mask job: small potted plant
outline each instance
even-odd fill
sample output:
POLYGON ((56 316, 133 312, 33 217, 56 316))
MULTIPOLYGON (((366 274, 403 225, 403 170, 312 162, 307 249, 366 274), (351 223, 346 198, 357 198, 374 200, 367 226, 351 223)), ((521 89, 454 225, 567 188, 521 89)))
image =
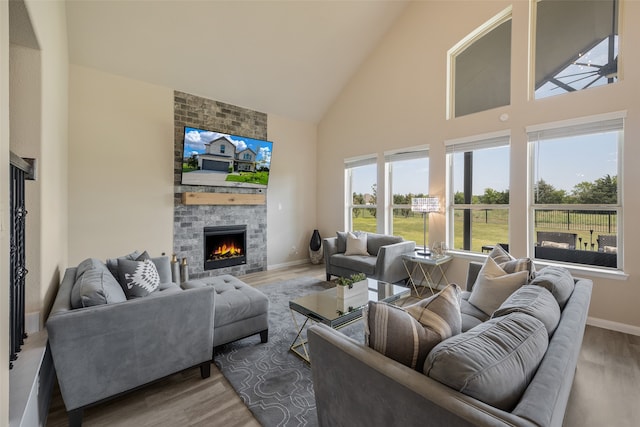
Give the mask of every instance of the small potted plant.
POLYGON ((362 292, 368 288, 368 284, 367 282, 366 275, 362 273, 356 273, 358 274, 353 274, 347 277, 339 277, 337 280, 337 297, 340 299, 346 299, 354 295, 362 292))

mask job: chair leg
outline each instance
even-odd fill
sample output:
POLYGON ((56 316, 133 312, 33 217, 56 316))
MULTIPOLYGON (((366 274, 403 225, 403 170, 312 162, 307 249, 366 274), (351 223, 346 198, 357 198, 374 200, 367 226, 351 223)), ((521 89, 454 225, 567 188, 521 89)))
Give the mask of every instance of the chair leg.
POLYGON ((68 418, 69 427, 81 427, 82 423, 83 413, 83 408, 78 408, 67 412, 68 418))
POLYGON ((326 281, 330 281, 331 277, 331 274, 327 273, 326 276, 326 281))
POLYGON ((204 362, 200 365, 201 379, 205 379, 210 377, 211 369, 211 361, 206 361, 208 362, 204 362))
POLYGON ((261 343, 267 343, 268 341, 268 329, 266 329, 260 332, 261 343))

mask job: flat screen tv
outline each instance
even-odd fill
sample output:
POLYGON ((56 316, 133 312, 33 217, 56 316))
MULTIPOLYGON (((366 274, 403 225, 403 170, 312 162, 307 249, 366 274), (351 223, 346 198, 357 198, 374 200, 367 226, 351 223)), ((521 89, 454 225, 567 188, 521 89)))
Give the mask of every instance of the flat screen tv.
POLYGON ((268 186, 271 159, 273 143, 269 141, 256 139, 235 135, 185 126, 184 131, 182 175, 181 181, 182 185, 193 185, 227 187, 264 188, 268 186))

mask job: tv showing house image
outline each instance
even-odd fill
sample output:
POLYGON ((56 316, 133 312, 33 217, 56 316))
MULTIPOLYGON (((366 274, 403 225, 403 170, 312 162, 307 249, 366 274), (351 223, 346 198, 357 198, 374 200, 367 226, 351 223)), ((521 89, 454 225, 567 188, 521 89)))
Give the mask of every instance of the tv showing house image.
POLYGON ((235 135, 190 127, 184 127, 184 134, 182 174, 181 184, 187 185, 223 186, 255 188, 266 188, 268 184, 273 143, 269 141, 256 139, 235 135))

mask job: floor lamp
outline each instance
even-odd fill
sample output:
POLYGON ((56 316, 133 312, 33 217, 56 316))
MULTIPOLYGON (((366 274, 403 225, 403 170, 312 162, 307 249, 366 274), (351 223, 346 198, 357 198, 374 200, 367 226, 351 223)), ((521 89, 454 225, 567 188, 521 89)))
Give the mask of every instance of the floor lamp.
POLYGON ((439 199, 436 197, 429 197, 425 198, 411 198, 411 212, 418 212, 422 213, 423 217, 423 252, 418 252, 417 254, 422 256, 426 256, 430 255, 426 242, 426 223, 428 214, 432 212, 437 212, 440 210, 439 199))

